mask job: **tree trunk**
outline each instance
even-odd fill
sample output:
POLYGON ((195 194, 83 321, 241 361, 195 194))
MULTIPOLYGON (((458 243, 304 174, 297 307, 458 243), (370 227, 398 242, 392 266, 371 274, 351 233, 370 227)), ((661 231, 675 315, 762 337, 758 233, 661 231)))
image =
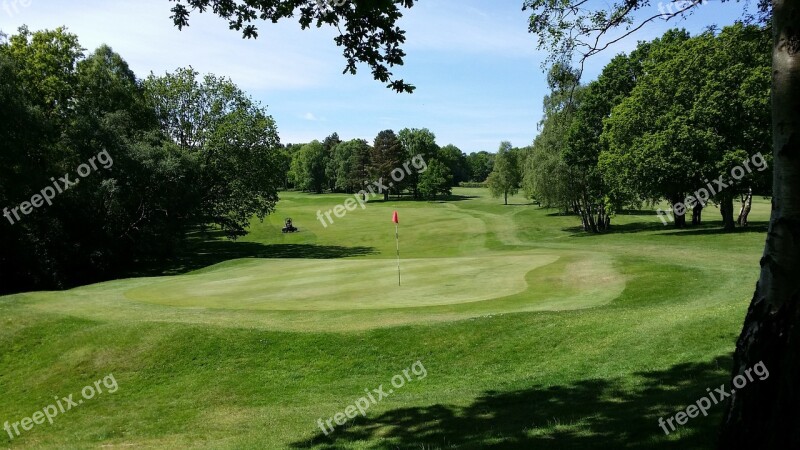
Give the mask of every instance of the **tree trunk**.
POLYGON ((506 190, 504 193, 504 204, 507 205, 508 205, 508 193, 506 190))
POLYGON ((734 213, 733 198, 733 194, 726 192, 720 193, 720 211, 722 216, 723 222, 723 228, 727 231, 731 231, 735 229, 734 213))
POLYGON ((800 449, 800 388, 796 385, 800 379, 800 53, 800 0, 772 0, 774 29, 772 101, 774 172, 772 213, 764 253, 761 262, 761 274, 736 347, 732 375, 736 377, 763 360, 770 376, 762 381, 757 380, 734 392, 721 429, 720 449, 800 449))
POLYGON ((748 192, 742 196, 742 206, 739 215, 737 219, 737 224, 741 227, 747 227, 749 214, 751 210, 752 204, 752 189, 748 189, 748 192))
POLYGON ((703 205, 699 202, 697 202, 697 204, 693 207, 692 216, 692 225, 696 226, 701 224, 702 216, 703 205))
POLYGON ((686 227, 686 219, 685 210, 683 214, 679 215, 677 211, 676 205, 682 204, 684 197, 679 194, 674 196, 674 198, 670 198, 670 203, 672 207, 675 228, 680 229, 686 227))
POLYGON ((587 232, 591 230, 590 224, 585 210, 582 206, 579 201, 576 200, 573 208, 575 212, 580 216, 582 223, 583 231, 587 232))
POLYGON ((586 214, 588 221, 589 229, 592 233, 596 233, 598 232, 597 225, 594 219, 592 212, 587 210, 586 214))

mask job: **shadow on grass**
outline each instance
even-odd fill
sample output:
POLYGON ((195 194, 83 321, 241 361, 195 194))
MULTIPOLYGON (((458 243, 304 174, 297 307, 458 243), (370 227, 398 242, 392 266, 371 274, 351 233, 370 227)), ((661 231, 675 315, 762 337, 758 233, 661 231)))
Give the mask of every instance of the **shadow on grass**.
POLYGON ((763 221, 765 222, 751 222, 748 227, 743 228, 738 227, 733 230, 727 231, 722 228, 722 222, 708 226, 704 226, 701 228, 691 228, 676 230, 672 233, 665 234, 665 236, 696 236, 722 234, 760 233, 765 234, 768 230, 769 222, 763 221))
POLYGON ((613 224, 613 220, 612 223, 611 228, 601 233, 589 233, 584 231, 582 226, 579 225, 571 227, 563 228, 562 231, 572 233, 574 237, 589 237, 616 234, 625 234, 649 231, 668 231, 674 229, 664 225, 660 222, 635 222, 623 224, 613 224))
POLYGON ((713 221, 705 222, 698 226, 687 225, 687 227, 682 229, 676 229, 672 223, 665 225, 661 222, 657 220, 653 222, 636 222, 614 225, 613 222, 609 230, 601 233, 591 233, 585 232, 581 226, 577 226, 562 228, 561 231, 572 233, 573 237, 591 237, 616 234, 625 234, 652 231, 664 231, 659 236, 673 237, 713 235, 722 234, 757 233, 767 233, 769 223, 765 221, 754 222, 750 222, 749 226, 744 228, 738 227, 730 231, 724 230, 722 221, 713 221))
POLYGON ((280 258, 323 259, 334 259, 369 255, 377 253, 376 248, 360 246, 356 247, 330 246, 307 244, 265 244, 227 240, 219 231, 195 232, 182 250, 175 256, 162 261, 153 260, 149 261, 140 261, 138 267, 133 270, 130 275, 135 277, 144 276, 177 275, 197 270, 232 259, 251 258, 273 259, 280 258))
MULTIPOLYGON (((623 210, 616 213, 617 216, 651 216, 655 218, 658 217, 655 211, 649 210, 623 210)), ((580 217, 580 214, 570 211, 566 212, 562 211, 558 211, 547 214, 548 217, 580 217)), ((546 209, 552 209, 551 207, 546 209)))
POLYGON ((429 202, 436 202, 440 203, 451 202, 456 202, 479 198, 478 196, 458 195, 438 195, 435 200, 425 198, 415 199, 410 196, 405 196, 399 197, 391 196, 389 200, 387 201, 382 198, 383 197, 369 200, 369 203, 383 203, 388 204, 400 202, 418 202, 422 203, 429 202))
POLYGON ((352 448, 358 444, 364 448, 433 449, 662 449, 713 449, 724 408, 723 404, 712 406, 708 417, 698 416, 679 428, 679 432, 667 437, 657 423, 659 417, 669 418, 707 394, 706 388, 715 388, 726 382, 730 357, 720 357, 705 363, 678 364, 670 369, 634 374, 640 383, 631 388, 617 380, 587 380, 567 385, 541 387, 509 392, 487 392, 466 407, 437 404, 433 406, 395 409, 365 420, 360 415, 326 437, 321 431, 309 440, 293 443, 292 448, 325 450, 352 448))

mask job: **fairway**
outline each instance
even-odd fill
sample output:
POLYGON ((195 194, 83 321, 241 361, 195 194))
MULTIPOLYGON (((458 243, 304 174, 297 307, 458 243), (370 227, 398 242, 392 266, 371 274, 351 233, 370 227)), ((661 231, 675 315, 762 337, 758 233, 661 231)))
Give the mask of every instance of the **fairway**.
POLYGON ((195 235, 188 255, 163 268, 174 275, 121 279, 59 292, 36 292, 0 297, 3 399, 0 403, 0 419, 22 417, 48 403, 53 395, 72 393, 90 380, 112 372, 119 383, 119 392, 92 401, 47 427, 39 427, 12 443, 33 448, 56 447, 68 436, 77 447, 128 445, 148 447, 318 449, 418 448, 421 441, 429 448, 616 448, 634 439, 643 448, 705 448, 722 411, 718 408, 667 438, 658 435, 657 416, 670 414, 725 378, 732 343, 738 332, 755 279, 769 201, 755 202, 751 230, 732 234, 718 233, 713 210, 705 227, 686 231, 664 227, 652 211, 641 211, 615 217, 619 231, 596 236, 582 234, 576 217, 537 207, 516 196, 505 207, 482 189, 457 189, 449 200, 434 202, 373 202, 324 227, 315 216, 348 197, 284 192, 278 210, 241 240, 229 241, 212 232, 195 235), (428 377, 404 388, 328 438, 314 423, 346 406, 366 388, 376 387, 416 360, 424 362, 428 377), (399 211, 402 285, 397 287, 393 211, 399 211), (300 233, 281 234, 283 217, 292 217, 300 233), (393 427, 399 420, 423 431, 407 435, 393 427))

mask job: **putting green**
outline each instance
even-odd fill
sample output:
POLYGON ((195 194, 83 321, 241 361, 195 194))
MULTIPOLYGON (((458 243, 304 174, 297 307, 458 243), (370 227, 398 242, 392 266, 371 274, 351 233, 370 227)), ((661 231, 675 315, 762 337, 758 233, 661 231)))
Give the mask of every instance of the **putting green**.
POLYGON ((402 286, 398 287, 396 260, 385 259, 361 260, 305 260, 299 259, 261 260, 193 275, 176 277, 130 290, 125 295, 129 300, 178 307, 198 307, 226 309, 285 310, 338 310, 399 308, 442 305, 482 301, 524 292, 527 287, 525 276, 527 272, 556 261, 559 256, 544 254, 531 255, 497 256, 477 258, 436 258, 403 260, 401 264, 402 286))
POLYGON ((538 251, 487 254, 481 257, 426 258, 403 260, 402 265, 403 287, 397 287, 396 262, 391 259, 306 260, 298 259, 245 259, 233 260, 185 275, 119 280, 64 291, 20 294, 11 297, 22 306, 46 313, 62 314, 96 321, 193 323, 220 326, 299 331, 351 331, 403 325, 452 321, 516 312, 577 310, 605 305, 617 298, 625 288, 627 279, 616 270, 613 258, 601 253, 549 249, 538 251))

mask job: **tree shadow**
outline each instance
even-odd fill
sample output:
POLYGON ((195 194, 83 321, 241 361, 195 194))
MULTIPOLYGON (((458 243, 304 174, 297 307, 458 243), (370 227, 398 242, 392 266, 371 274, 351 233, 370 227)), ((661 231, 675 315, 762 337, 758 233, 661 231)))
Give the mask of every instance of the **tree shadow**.
POLYGON ((416 199, 411 196, 405 196, 399 197, 391 196, 388 202, 382 199, 378 200, 370 200, 370 203, 387 203, 387 204, 399 202, 434 202, 438 203, 457 202, 480 198, 476 196, 462 195, 454 195, 437 195, 435 200, 428 198, 420 198, 416 199))
POLYGON ((579 225, 571 227, 562 228, 562 231, 572 233, 573 237, 589 237, 616 234, 627 234, 647 231, 666 230, 670 230, 669 226, 663 225, 659 220, 653 223, 647 222, 634 222, 614 225, 613 222, 609 229, 601 233, 593 233, 585 232, 582 226, 579 225))
POLYGON ((647 209, 626 209, 628 210, 623 210, 616 213, 618 215, 625 215, 646 216, 657 216, 657 210, 647 209))
POLYGON ((637 373, 625 380, 615 379, 584 380, 570 385, 542 386, 504 393, 488 391, 466 407, 439 404, 423 407, 399 408, 365 420, 360 416, 326 436, 320 431, 310 439, 292 444, 292 448, 327 450, 346 448, 382 440, 381 445, 373 444, 362 448, 459 449, 646 449, 713 449, 724 408, 722 403, 711 407, 708 417, 698 416, 679 428, 679 432, 667 437, 658 424, 658 417, 667 419, 707 394, 706 388, 715 388, 727 382, 731 358, 726 356, 703 363, 678 364, 666 370, 637 373), (638 383, 630 383, 634 377, 638 383))
POLYGON ((709 221, 695 226, 688 224, 686 228, 676 229, 672 223, 665 225, 660 220, 655 220, 652 222, 634 222, 623 224, 612 224, 609 229, 601 233, 589 233, 584 231, 582 226, 578 225, 570 227, 562 228, 561 231, 571 233, 573 237, 591 237, 616 234, 626 234, 660 230, 665 231, 657 235, 670 237, 679 236, 696 236, 726 234, 753 233, 766 233, 769 225, 769 221, 764 221, 750 222, 749 227, 738 227, 733 230, 725 230, 722 221, 709 221))
POLYGON ((280 258, 319 259, 334 259, 370 255, 378 253, 374 247, 368 247, 360 246, 352 247, 305 244, 265 244, 250 242, 233 241, 225 238, 223 233, 216 231, 194 232, 187 241, 186 245, 173 257, 161 260, 147 260, 139 261, 137 265, 128 275, 132 277, 149 276, 177 275, 197 270, 229 260, 247 258, 275 259, 280 258))
POLYGON ((673 229, 673 233, 663 234, 666 236, 697 236, 723 234, 736 234, 757 233, 766 234, 770 223, 764 220, 763 222, 750 222, 749 227, 738 227, 733 230, 723 230, 721 222, 712 226, 705 226, 701 228, 690 228, 677 230, 673 229))

